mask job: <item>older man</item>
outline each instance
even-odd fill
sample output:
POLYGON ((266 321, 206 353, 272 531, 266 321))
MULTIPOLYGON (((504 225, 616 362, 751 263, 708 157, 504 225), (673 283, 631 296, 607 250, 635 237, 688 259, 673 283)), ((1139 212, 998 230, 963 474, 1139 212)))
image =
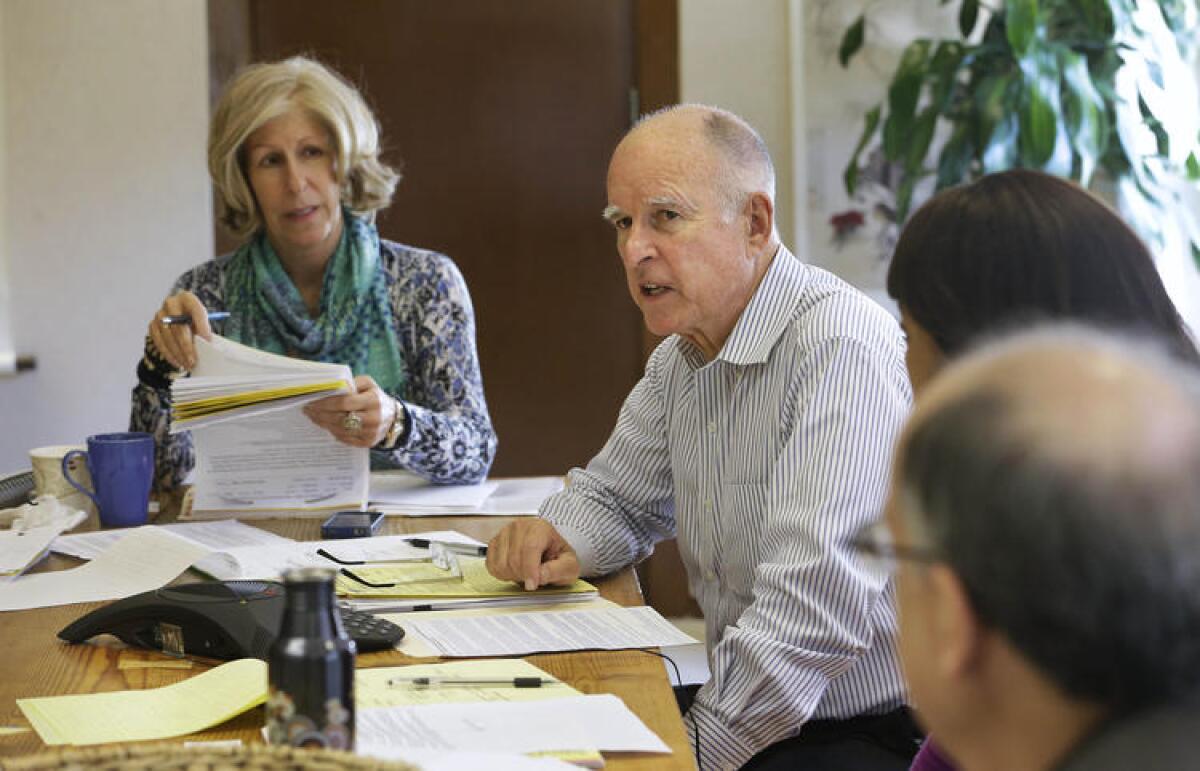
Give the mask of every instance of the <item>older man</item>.
POLYGON ((1078 328, 1044 329, 995 344, 951 367, 924 392, 898 450, 888 520, 894 542, 882 546, 901 562, 897 581, 901 615, 901 652, 914 699, 938 743, 963 769, 980 770, 1184 769, 1198 767, 1200 645, 1200 377, 1194 369, 1172 361, 1149 346, 1105 338, 1078 328))
POLYGON ((705 613, 712 678, 699 690, 687 720, 703 769, 737 768, 752 759, 759 768, 906 768, 913 747, 894 641, 894 595, 882 570, 869 570, 848 546, 851 535, 881 511, 891 447, 910 400, 896 325, 884 311, 834 276, 801 263, 780 244, 774 225, 774 174, 764 142, 743 120, 722 110, 683 105, 642 120, 620 143, 609 165, 607 219, 613 224, 630 291, 652 332, 669 336, 650 357, 644 376, 627 398, 609 442, 584 470, 572 470, 568 489, 545 503, 540 518, 513 523, 492 541, 487 564, 495 576, 523 581, 528 588, 614 571, 646 558, 657 541, 678 535, 691 591, 705 613))

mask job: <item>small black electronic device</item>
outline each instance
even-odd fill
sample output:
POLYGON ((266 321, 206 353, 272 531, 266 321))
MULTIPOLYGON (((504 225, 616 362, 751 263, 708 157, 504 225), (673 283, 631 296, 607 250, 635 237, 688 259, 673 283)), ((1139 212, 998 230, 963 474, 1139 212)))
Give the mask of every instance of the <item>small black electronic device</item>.
POLYGON ((0 477, 0 509, 14 508, 29 502, 34 490, 34 480, 32 471, 25 471, 0 477))
MULTIPOLYGON (((58 632, 60 639, 76 644, 99 634, 112 634, 130 645, 160 650, 175 655, 189 654, 227 660, 248 657, 266 660, 270 646, 279 632, 285 603, 285 586, 275 581, 235 581, 197 583, 163 588, 120 600, 85 615, 58 632)), ((359 653, 390 649, 404 636, 404 630, 397 625, 368 613, 342 608, 341 613, 347 633, 355 642, 359 653)))
POLYGON ((322 539, 356 538, 374 535, 378 530, 384 518, 384 513, 376 511, 341 511, 331 515, 321 526, 320 531, 322 539))

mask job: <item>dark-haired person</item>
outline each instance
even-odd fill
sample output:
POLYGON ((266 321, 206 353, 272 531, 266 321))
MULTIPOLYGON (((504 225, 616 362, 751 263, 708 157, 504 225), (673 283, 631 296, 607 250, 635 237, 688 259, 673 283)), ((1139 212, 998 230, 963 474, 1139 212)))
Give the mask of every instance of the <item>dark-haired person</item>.
POLYGON ((1165 771, 1197 767, 1197 737, 1200 733, 1200 515, 1200 372, 1151 339, 1107 335, 1075 325, 1058 324, 992 341, 952 363, 919 396, 894 460, 886 528, 856 541, 894 564, 901 621, 900 649, 911 694, 937 740, 965 771, 1165 771))
POLYGON ((1075 319, 1123 330, 1141 330, 1162 336, 1175 353, 1195 362, 1196 349, 1164 287, 1147 247, 1109 206, 1074 183, 1034 170, 1014 170, 986 176, 975 182, 941 192, 919 209, 904 227, 888 271, 887 290, 900 306, 902 325, 908 338, 907 365, 914 389, 919 391, 945 360, 958 354, 978 335, 1039 320, 1075 319))
POLYGON ((475 342, 474 314, 466 284, 454 263, 444 255, 380 239, 373 215, 388 205, 399 176, 381 161, 377 122, 357 89, 314 59, 295 57, 283 61, 253 65, 239 72, 220 98, 211 122, 208 149, 209 172, 220 197, 221 222, 245 241, 239 249, 184 273, 152 319, 132 401, 131 427, 157 436, 156 483, 161 490, 176 487, 195 464, 190 433, 168 434, 170 398, 168 373, 194 365, 193 334, 211 335, 206 311, 230 311, 221 331, 228 338, 267 351, 351 366, 358 392, 315 401, 305 407, 310 418, 342 443, 371 449, 372 467, 404 468, 437 483, 471 483, 485 477, 495 453, 496 439, 486 405, 475 342), (166 326, 163 316, 188 315, 193 323, 166 326))
MULTIPOLYGON (((1117 329, 1146 332, 1161 338, 1171 351, 1186 361, 1197 362, 1195 345, 1166 292, 1147 247, 1110 207, 1074 183, 1035 170, 1014 170, 986 176, 975 182, 941 192, 920 208, 905 226, 891 262, 887 282, 889 294, 898 302, 907 343, 906 366, 917 394, 946 362, 963 352, 978 337, 1040 320, 1061 319, 1085 321, 1117 329)), ((953 767, 938 753, 934 742, 927 742, 912 765, 913 771, 940 771, 953 767)))

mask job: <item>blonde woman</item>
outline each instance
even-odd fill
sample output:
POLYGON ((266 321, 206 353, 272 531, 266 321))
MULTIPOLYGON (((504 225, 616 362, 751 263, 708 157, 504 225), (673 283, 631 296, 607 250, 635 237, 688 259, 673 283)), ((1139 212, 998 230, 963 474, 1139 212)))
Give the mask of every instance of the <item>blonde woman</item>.
POLYGON ((470 483, 485 477, 495 453, 496 439, 486 406, 476 348, 472 305, 465 281, 449 257, 381 239, 374 225, 374 213, 388 205, 399 176, 379 159, 378 123, 357 90, 325 66, 308 58, 296 57, 279 62, 253 65, 240 72, 226 89, 212 118, 208 145, 209 171, 220 198, 221 222, 245 241, 240 248, 184 273, 151 321, 132 402, 131 428, 153 433, 158 441, 156 481, 160 490, 176 487, 195 463, 190 434, 167 435, 170 405, 169 372, 188 369, 195 364, 194 335, 211 336, 208 312, 228 311, 229 319, 214 323, 221 335, 259 349, 312 360, 348 364, 355 373, 357 393, 315 401, 305 409, 312 420, 345 444, 372 448, 372 467, 408 469, 437 483, 470 483), (189 316, 191 324, 163 324, 164 316, 189 316))

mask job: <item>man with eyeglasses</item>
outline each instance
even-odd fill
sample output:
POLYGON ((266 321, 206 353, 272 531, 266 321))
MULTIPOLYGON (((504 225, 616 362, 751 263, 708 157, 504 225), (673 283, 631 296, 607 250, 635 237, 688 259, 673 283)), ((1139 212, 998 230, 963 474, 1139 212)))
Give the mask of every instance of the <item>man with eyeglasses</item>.
POLYGON ((1200 374, 1144 341, 1111 338, 1076 326, 1042 328, 993 343, 944 370, 921 396, 898 448, 886 517, 890 538, 859 537, 858 546, 895 564, 901 622, 900 649, 912 697, 937 743, 965 770, 1179 769, 1200 767, 1200 714, 1191 706, 1200 694, 1200 374))

